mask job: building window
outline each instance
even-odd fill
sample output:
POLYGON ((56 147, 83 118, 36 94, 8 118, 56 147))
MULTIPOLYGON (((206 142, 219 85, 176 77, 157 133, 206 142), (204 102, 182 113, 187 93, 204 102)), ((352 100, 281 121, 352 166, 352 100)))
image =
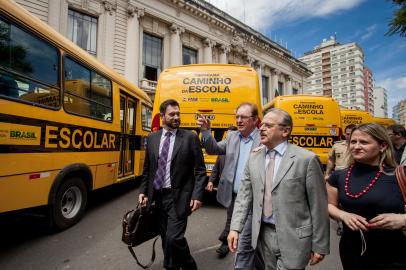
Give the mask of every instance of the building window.
POLYGON ((283 95, 284 94, 283 91, 284 86, 283 82, 278 82, 278 91, 279 95, 283 95))
POLYGON ((80 47, 85 50, 92 55, 96 55, 97 41, 97 29, 98 19, 69 9, 68 12, 68 38, 78 45, 80 47))
POLYGON ((298 89, 294 88, 292 88, 292 93, 293 95, 297 95, 298 93, 298 89))
POLYGON ((262 76, 262 90, 263 104, 264 104, 268 103, 269 99, 268 91, 269 85, 269 78, 266 76, 262 76))
POLYGON ((196 64, 197 62, 197 50, 191 49, 192 48, 183 47, 183 63, 184 65, 191 64, 196 64))
POLYGON ((162 44, 162 39, 145 33, 143 35, 143 57, 144 77, 148 80, 153 81, 157 81, 157 79, 161 70, 161 66, 162 44))

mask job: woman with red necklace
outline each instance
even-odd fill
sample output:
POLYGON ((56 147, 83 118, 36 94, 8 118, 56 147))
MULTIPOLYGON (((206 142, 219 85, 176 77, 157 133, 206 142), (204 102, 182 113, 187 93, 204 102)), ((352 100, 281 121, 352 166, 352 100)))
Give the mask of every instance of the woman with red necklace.
POLYGON ((348 149, 350 155, 347 169, 335 171, 328 180, 327 184, 328 198, 328 210, 331 217, 344 223, 344 231, 339 245, 340 256, 344 270, 385 270, 406 269, 406 237, 402 232, 406 226, 406 217, 402 195, 394 173, 396 165, 394 158, 391 142, 384 128, 377 123, 360 124, 353 129, 348 149))

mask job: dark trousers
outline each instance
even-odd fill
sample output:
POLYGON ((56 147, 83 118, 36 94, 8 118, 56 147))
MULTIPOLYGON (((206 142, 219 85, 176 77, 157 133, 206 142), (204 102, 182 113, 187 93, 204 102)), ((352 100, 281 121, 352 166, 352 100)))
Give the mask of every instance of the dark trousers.
POLYGON ((232 201, 230 205, 227 209, 227 214, 226 221, 224 229, 220 235, 218 239, 223 243, 227 244, 227 238, 230 231, 230 228, 233 211, 235 199, 236 194, 235 196, 233 193, 233 196, 232 201))
POLYGON ((178 217, 174 209, 173 200, 170 190, 165 190, 161 191, 156 191, 155 198, 156 205, 160 218, 162 246, 164 255, 164 269, 171 269, 196 270, 197 268, 195 261, 191 255, 187 241, 184 236, 187 226, 187 218, 182 218, 178 217))
MULTIPOLYGON (((250 211, 243 229, 239 236, 238 246, 236 255, 234 263, 234 270, 250 270, 254 269, 254 259, 255 251, 252 247, 251 243, 252 221, 252 212, 250 211)), ((232 201, 230 205, 227 209, 227 218, 224 230, 219 237, 219 240, 223 242, 223 243, 227 243, 227 237, 229 233, 232 216, 234 207, 235 201, 237 194, 233 193, 232 201)))

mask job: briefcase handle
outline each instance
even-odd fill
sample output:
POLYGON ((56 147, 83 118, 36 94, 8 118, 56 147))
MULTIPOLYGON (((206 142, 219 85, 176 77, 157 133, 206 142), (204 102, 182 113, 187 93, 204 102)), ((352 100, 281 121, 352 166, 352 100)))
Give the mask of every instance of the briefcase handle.
MULTIPOLYGON (((159 236, 155 237, 155 238, 153 242, 151 259, 149 263, 145 265, 140 262, 137 257, 131 245, 128 245, 128 248, 131 254, 134 258, 136 262, 141 268, 146 269, 150 268, 154 262, 156 257, 155 246, 157 239, 158 241, 159 236)), ((136 207, 136 209, 140 208, 140 213, 142 216, 144 210, 145 211, 146 211, 146 207, 143 207, 139 202, 136 207)), ((138 224, 137 225, 138 227, 138 224)))
POLYGON ((142 264, 138 259, 131 245, 128 245, 128 248, 130 252, 134 258, 136 262, 140 267, 144 269, 149 269, 147 268, 151 267, 155 260, 156 255, 155 248, 156 241, 157 241, 159 236, 156 236, 154 242, 153 241, 152 251, 152 255, 149 263, 145 265, 142 264))

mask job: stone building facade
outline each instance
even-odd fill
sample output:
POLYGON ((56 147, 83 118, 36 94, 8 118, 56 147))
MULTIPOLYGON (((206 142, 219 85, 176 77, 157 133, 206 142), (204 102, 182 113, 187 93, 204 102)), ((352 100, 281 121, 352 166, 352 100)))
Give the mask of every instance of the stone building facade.
POLYGON ((20 4, 59 32, 73 41, 103 62, 117 71, 145 91, 153 98, 159 74, 163 69, 173 66, 192 63, 227 63, 249 65, 255 68, 259 76, 262 93, 262 102, 266 103, 276 95, 302 94, 306 78, 312 74, 304 64, 292 56, 291 52, 263 35, 207 2, 200 0, 15 0, 20 4))

